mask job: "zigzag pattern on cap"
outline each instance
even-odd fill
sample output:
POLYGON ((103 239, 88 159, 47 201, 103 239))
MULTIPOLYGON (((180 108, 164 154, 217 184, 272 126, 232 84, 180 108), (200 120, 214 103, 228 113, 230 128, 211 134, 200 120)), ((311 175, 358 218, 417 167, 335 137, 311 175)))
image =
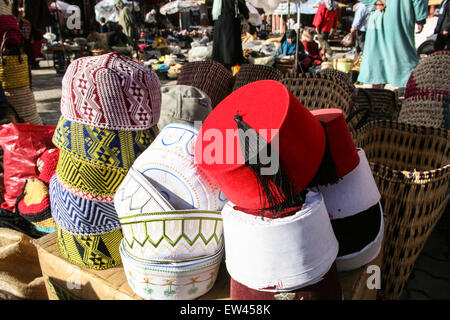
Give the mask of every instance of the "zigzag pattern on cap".
POLYGON ((126 175, 122 172, 109 168, 98 166, 84 162, 76 158, 65 151, 61 150, 56 173, 61 181, 79 190, 99 195, 114 195, 126 175))
POLYGON ((119 219, 112 203, 91 201, 75 196, 63 188, 58 181, 55 174, 50 181, 51 203, 52 215, 58 225, 70 234, 79 235, 97 235, 107 233, 115 230, 120 229, 120 224, 119 219))
POLYGON ((122 234, 120 229, 103 235, 95 236, 77 236, 69 234, 62 229, 58 227, 57 248, 62 257, 68 260, 74 264, 80 266, 98 270, 102 270, 120 265, 122 261, 120 256, 119 249, 120 242, 122 238, 122 234))
POLYGON ((147 129, 157 124, 159 117, 161 102, 160 82, 156 74, 142 65, 116 53, 111 53, 100 56, 80 58, 71 63, 67 70, 62 82, 61 112, 67 119, 88 125, 92 125, 103 128, 115 130, 132 130, 147 129))
POLYGON ((126 131, 110 130, 81 124, 76 122, 70 121, 61 116, 58 122, 52 141, 56 147, 72 154, 81 159, 97 165, 111 167, 125 170, 129 169, 138 156, 150 145, 155 138, 158 132, 157 125, 148 130, 132 131, 126 131))

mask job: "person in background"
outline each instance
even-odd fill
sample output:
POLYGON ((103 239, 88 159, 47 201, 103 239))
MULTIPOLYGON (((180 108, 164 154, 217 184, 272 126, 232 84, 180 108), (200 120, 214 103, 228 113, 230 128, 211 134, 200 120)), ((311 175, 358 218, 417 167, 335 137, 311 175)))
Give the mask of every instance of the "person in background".
POLYGON ((305 27, 303 31, 301 41, 305 50, 306 54, 312 59, 312 66, 313 68, 322 64, 322 59, 320 51, 318 45, 314 40, 314 28, 309 27, 305 27))
POLYGON ((305 49, 300 41, 297 42, 297 38, 297 34, 295 30, 289 29, 285 34, 281 40, 281 46, 277 50, 275 56, 295 56, 297 49, 297 44, 298 42, 298 60, 300 69, 304 72, 308 71, 311 66, 312 68, 312 59, 306 54, 305 49))
POLYGON ((367 27, 364 49, 359 74, 357 81, 366 84, 371 84, 375 87, 384 87, 385 84, 389 84, 394 87, 402 88, 406 86, 407 81, 411 73, 417 65, 419 60, 415 46, 415 22, 418 26, 418 33, 422 32, 428 13, 428 5, 422 0, 388 0, 384 1, 366 0, 359 0, 369 8, 375 4, 376 9, 371 13, 367 27))
POLYGON ((109 31, 107 26, 106 23, 106 19, 103 17, 101 17, 99 22, 99 24, 100 22, 99 33, 107 33, 109 31))
POLYGON ((314 17, 313 24, 316 29, 318 36, 318 40, 321 48, 325 50, 327 60, 330 60, 333 54, 333 51, 330 46, 328 42, 329 36, 337 29, 338 21, 338 4, 333 0, 325 0, 319 7, 314 17))
POLYGON ((450 50, 450 37, 449 33, 450 29, 450 0, 444 0, 441 5, 439 12, 439 16, 437 24, 434 33, 437 34, 437 37, 434 44, 434 49, 437 51, 445 49, 450 50))
POLYGON ((110 35, 109 40, 109 46, 111 47, 115 46, 116 47, 126 47, 128 43, 128 38, 123 32, 123 27, 119 24, 117 24, 113 34, 110 35))
POLYGON ((119 11, 120 12, 119 19, 119 23, 122 27, 123 33, 124 34, 128 37, 128 43, 133 45, 132 46, 134 47, 136 43, 137 36, 135 19, 130 9, 124 5, 123 1, 121 0, 116 0, 116 7, 119 11))
POLYGON ((214 26, 213 43, 212 60, 222 63, 223 65, 231 70, 232 67, 236 65, 241 65, 244 61, 241 36, 241 29, 240 14, 247 20, 249 17, 249 11, 244 0, 214 0, 212 12, 215 21, 214 26))
POLYGON ((354 18, 352 25, 351 30, 355 39, 355 45, 356 53, 358 54, 362 52, 364 48, 365 37, 366 33, 367 25, 369 19, 370 13, 367 7, 362 3, 358 1, 354 6, 353 9, 355 13, 354 18))
POLYGON ((263 40, 266 40, 268 32, 267 27, 268 22, 267 22, 265 14, 263 14, 265 13, 261 14, 262 23, 257 28, 258 33, 258 37, 263 40))
POLYGON ((316 13, 320 4, 321 4, 323 0, 301 0, 300 5, 300 9, 301 13, 300 20, 302 27, 313 27, 313 21, 316 13))

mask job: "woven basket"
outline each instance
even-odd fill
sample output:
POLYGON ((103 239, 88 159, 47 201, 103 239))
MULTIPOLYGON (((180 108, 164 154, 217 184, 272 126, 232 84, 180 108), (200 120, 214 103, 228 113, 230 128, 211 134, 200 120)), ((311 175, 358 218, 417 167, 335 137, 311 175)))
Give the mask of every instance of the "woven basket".
POLYGON ((354 115, 357 120, 355 127, 357 129, 370 122, 376 120, 397 120, 400 108, 400 104, 397 91, 393 91, 379 88, 355 88, 354 102, 356 111, 354 115))
POLYGON ((30 85, 30 81, 28 63, 28 59, 27 55, 22 54, 16 55, 5 55, 6 47, 6 42, 11 38, 7 35, 15 29, 9 29, 4 33, 2 41, 0 48, 0 81, 4 90, 9 89, 22 87, 30 85))
POLYGON ((6 89, 5 94, 8 100, 8 102, 17 114, 21 122, 30 122, 36 124, 43 125, 42 121, 37 111, 37 107, 33 92, 28 85, 24 87, 10 89, 6 89))
POLYGON ((351 78, 348 73, 345 73, 341 71, 331 68, 320 69, 319 73, 326 74, 341 80, 343 83, 347 83, 349 87, 350 92, 353 92, 355 88, 352 82, 351 83, 351 78))
MULTIPOLYGON (((355 111, 353 103, 353 93, 349 91, 347 83, 342 82, 341 80, 329 75, 320 73, 309 73, 305 74, 301 74, 295 78, 283 78, 281 81, 294 96, 306 107, 310 110, 333 108, 341 109, 345 118, 348 119, 351 114, 355 111)), ((353 130, 354 124, 358 119, 354 117, 354 121, 348 122, 349 129, 353 130)))
POLYGON ((370 123, 354 133, 355 145, 364 149, 368 159, 376 182, 381 194, 381 201, 384 211, 386 227, 383 249, 382 286, 379 296, 384 299, 399 299, 415 263, 435 225, 445 210, 449 197, 450 165, 449 140, 449 131, 445 130, 406 124, 392 121, 378 120, 370 123))
POLYGON ((212 108, 216 107, 222 100, 232 92, 234 81, 233 74, 221 64, 211 60, 206 61, 190 62, 183 66, 177 80, 177 85, 187 85, 195 87, 203 91, 210 97, 212 108))
POLYGON ((12 0, 0 0, 0 15, 11 15, 12 13, 12 0))
POLYGON ((450 130, 450 97, 437 97, 434 99, 425 99, 418 97, 411 97, 403 101, 398 120, 400 122, 436 128, 442 128, 450 130))
POLYGON ((243 86, 252 82, 263 80, 272 80, 279 81, 282 77, 282 72, 272 67, 261 65, 245 64, 240 67, 239 72, 235 75, 235 79, 234 83, 233 90, 234 91, 243 86))
POLYGON ((432 97, 439 95, 450 96, 450 51, 439 51, 420 60, 419 64, 417 66, 413 71, 410 76, 407 83, 404 95, 405 99, 415 96, 425 97, 432 97))

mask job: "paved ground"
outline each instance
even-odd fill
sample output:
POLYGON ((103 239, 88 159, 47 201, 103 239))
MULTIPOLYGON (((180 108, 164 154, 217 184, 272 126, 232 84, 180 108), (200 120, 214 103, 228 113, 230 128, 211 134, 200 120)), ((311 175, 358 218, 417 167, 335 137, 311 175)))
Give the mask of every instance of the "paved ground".
MULTIPOLYGON (((414 271, 410 279, 404 292, 403 299, 413 300, 420 299, 428 299, 433 300, 450 299, 450 212, 447 210, 430 237, 422 253, 416 263, 414 271)), ((38 111, 44 123, 48 125, 56 125, 58 119, 60 115, 60 108, 61 86, 62 76, 56 74, 55 70, 45 61, 41 61, 41 65, 42 69, 34 70, 32 79, 33 85, 33 90, 37 101, 38 111)), ((162 81, 162 85, 174 84, 176 81, 162 81)))

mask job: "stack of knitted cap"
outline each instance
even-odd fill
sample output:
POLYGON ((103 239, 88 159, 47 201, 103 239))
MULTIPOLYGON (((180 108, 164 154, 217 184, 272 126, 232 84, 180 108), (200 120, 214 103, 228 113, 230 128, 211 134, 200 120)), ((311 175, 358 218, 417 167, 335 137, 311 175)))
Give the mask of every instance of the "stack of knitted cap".
MULTIPOLYGON (((222 218, 220 212, 226 201, 221 193, 194 163, 194 146, 199 131, 192 125, 195 120, 200 121, 207 116, 197 111, 190 112, 191 117, 180 111, 188 108, 204 110, 205 102, 210 110, 210 99, 196 88, 185 86, 172 86, 163 89, 163 101, 162 110, 179 110, 172 113, 172 121, 177 121, 166 124, 150 147, 136 160, 119 189, 115 198, 115 206, 120 218, 124 237, 121 243, 120 251, 128 282, 135 293, 146 299, 194 299, 208 292, 214 284, 218 273, 224 250, 222 230, 222 218)), ((167 114, 171 112, 162 111, 167 114)))
POLYGON ((320 185, 315 189, 322 193, 335 235, 339 244, 339 250, 336 261, 338 272, 353 270, 365 265, 374 260, 379 254, 381 250, 384 230, 383 213, 380 201, 381 196, 375 181, 364 150, 356 149, 341 109, 319 109, 311 112, 325 127, 328 147, 339 180, 336 184, 320 185))
POLYGON ((413 71, 410 76, 407 83, 403 103, 399 114, 398 121, 411 124, 437 128, 450 129, 450 51, 445 50, 434 53, 422 59, 413 71))
POLYGON ((236 90, 221 102, 208 117, 201 128, 195 149, 195 159, 198 164, 229 200, 222 211, 226 252, 226 265, 231 278, 230 299, 342 299, 342 294, 335 265, 338 249, 338 243, 334 234, 322 194, 308 188, 336 180, 330 158, 324 127, 281 83, 269 79, 250 83, 236 90))
POLYGON ((58 226, 58 238, 57 243, 60 254, 74 264, 94 269, 105 269, 120 264, 119 246, 122 236, 120 222, 114 207, 114 195, 134 161, 150 144, 156 136, 161 104, 160 82, 155 73, 142 65, 116 53, 110 53, 104 55, 77 59, 69 66, 62 83, 61 115, 52 142, 61 150, 56 172, 50 182, 50 195, 52 214, 58 226))

